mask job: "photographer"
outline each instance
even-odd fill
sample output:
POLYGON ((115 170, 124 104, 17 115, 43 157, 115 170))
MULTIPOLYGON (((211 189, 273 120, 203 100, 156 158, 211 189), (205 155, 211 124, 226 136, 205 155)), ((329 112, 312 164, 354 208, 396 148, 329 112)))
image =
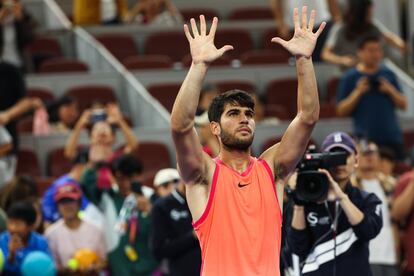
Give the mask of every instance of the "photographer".
POLYGON ((347 156, 345 165, 329 167, 329 171, 320 168, 318 172, 323 172, 327 177, 329 184, 329 190, 325 198, 316 202, 307 202, 298 196, 298 184, 295 191, 291 194, 295 204, 293 208, 293 216, 291 226, 288 232, 288 242, 292 251, 301 258, 301 270, 304 275, 332 275, 339 276, 343 275, 364 276, 372 275, 369 264, 369 251, 368 247, 369 241, 380 232, 382 225, 381 202, 374 194, 370 194, 352 186, 350 182, 350 178, 354 171, 357 164, 357 150, 353 139, 343 132, 336 132, 327 136, 324 141, 322 147, 323 152, 345 152, 347 156))

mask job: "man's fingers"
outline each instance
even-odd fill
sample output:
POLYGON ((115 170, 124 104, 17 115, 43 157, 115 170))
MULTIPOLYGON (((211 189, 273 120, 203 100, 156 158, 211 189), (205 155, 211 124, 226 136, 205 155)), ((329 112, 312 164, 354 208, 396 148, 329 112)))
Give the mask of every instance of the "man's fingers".
POLYGON ((233 50, 234 49, 232 45, 226 45, 224 46, 218 50, 221 56, 225 53, 230 50, 233 50))
POLYGON ((313 30, 314 26, 315 19, 316 15, 316 11, 314 10, 312 10, 311 13, 309 22, 308 27, 309 30, 313 30))
POLYGON ((214 38, 217 28, 218 22, 218 18, 216 17, 214 17, 212 23, 210 30, 208 36, 209 34, 209 36, 214 38))
POLYGON ((207 35, 206 34, 206 23, 204 15, 200 15, 200 34, 203 36, 207 35))
POLYGON ((293 15, 294 25, 295 29, 299 29, 300 28, 299 19, 299 13, 298 8, 294 8, 293 15))
POLYGON ((193 18, 191 18, 190 21, 192 29, 192 32, 194 37, 199 36, 199 35, 195 19, 193 18))
POLYGON ((307 18, 307 6, 303 6, 302 9, 302 28, 305 29, 306 29, 308 25, 307 18))
POLYGON ((322 22, 319 27, 316 33, 315 33, 318 38, 319 36, 322 32, 324 29, 326 25, 326 22, 322 22))
POLYGON ((271 42, 277 43, 286 48, 287 41, 286 41, 279 37, 274 37, 276 38, 272 38, 271 42))
POLYGON ((185 36, 186 36, 188 41, 190 42, 193 38, 191 35, 187 24, 184 24, 184 30, 185 36))

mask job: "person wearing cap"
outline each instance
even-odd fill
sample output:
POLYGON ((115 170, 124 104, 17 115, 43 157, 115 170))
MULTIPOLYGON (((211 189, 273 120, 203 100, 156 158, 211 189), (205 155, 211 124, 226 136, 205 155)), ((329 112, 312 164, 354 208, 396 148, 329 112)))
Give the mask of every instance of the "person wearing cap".
POLYGON ((152 234, 150 238, 150 243, 153 254, 159 260, 167 259, 168 265, 169 276, 193 276, 200 275, 201 261, 201 252, 197 237, 192 226, 192 219, 190 211, 188 207, 185 192, 185 184, 180 180, 177 170, 173 169, 164 169, 169 171, 177 176, 178 184, 175 184, 171 194, 156 201, 152 210, 152 234))
POLYGON ((411 151, 409 156, 412 169, 400 176, 395 188, 393 206, 392 204, 391 214, 392 218, 398 223, 403 232, 401 239, 401 242, 405 255, 403 271, 405 272, 410 276, 414 275, 414 239, 412 238, 414 234, 414 163, 414 147, 411 151))
POLYGON ((159 198, 162 198, 167 196, 171 194, 174 189, 176 188, 176 184, 179 182, 180 178, 179 174, 177 170, 172 168, 165 168, 167 169, 162 169, 157 172, 154 178, 154 182, 155 194, 151 197, 151 201, 154 202, 159 198))
POLYGON ((100 262, 94 267, 95 271, 100 271, 105 267, 106 253, 106 248, 103 230, 91 223, 80 218, 78 214, 81 206, 82 192, 79 186, 74 183, 68 182, 57 187, 54 195, 54 199, 58 207, 59 212, 62 218, 54 223, 46 229, 45 235, 47 239, 56 263, 59 270, 64 271, 70 270, 69 266, 69 262, 80 249, 88 249, 96 253, 99 257, 100 262))
POLYGON ((301 263, 301 269, 302 275, 330 275, 343 276, 348 275, 359 276, 367 276, 372 275, 369 263, 369 241, 379 234, 382 225, 381 202, 375 194, 363 191, 351 185, 350 178, 357 166, 357 148, 352 138, 343 132, 336 132, 327 136, 322 145, 322 152, 345 152, 347 156, 346 164, 329 168, 329 170, 319 170, 326 174, 330 184, 327 201, 315 203, 306 203, 293 197, 294 201, 293 214, 291 226, 288 230, 288 243, 293 253, 299 256, 301 263))

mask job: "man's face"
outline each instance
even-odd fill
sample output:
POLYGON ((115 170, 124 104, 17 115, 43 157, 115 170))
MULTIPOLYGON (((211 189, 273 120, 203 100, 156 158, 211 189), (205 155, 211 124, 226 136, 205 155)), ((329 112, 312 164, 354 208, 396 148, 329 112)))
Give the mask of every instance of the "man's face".
POLYGON ((215 123, 217 122, 212 122, 212 130, 215 135, 219 136, 223 146, 229 149, 242 150, 247 150, 251 145, 253 141, 255 128, 254 114, 253 110, 247 107, 242 107, 237 105, 231 104, 227 104, 224 109, 223 113, 220 120, 220 124, 215 123))
POLYGON ((165 197, 171 194, 174 189, 176 185, 176 183, 174 182, 170 182, 163 184, 157 187, 156 189, 157 195, 161 197, 165 197))
POLYGON ((348 180, 354 172, 357 164, 356 154, 348 154, 346 164, 344 165, 333 167, 330 168, 329 171, 333 178, 336 182, 344 182, 348 180))
POLYGON ((94 124, 92 128, 91 135, 91 144, 94 145, 98 145, 96 144, 111 146, 114 142, 115 141, 115 137, 110 125, 106 122, 105 121, 101 121, 94 124))
POLYGON ((358 50, 358 56, 361 62, 361 63, 370 68, 379 66, 381 62, 383 57, 383 53, 382 48, 380 42, 373 41, 371 42, 367 42, 362 48, 358 50))
POLYGON ((117 185, 118 183, 119 190, 122 196, 126 197, 127 196, 131 193, 131 183, 135 181, 139 181, 139 176, 141 176, 137 173, 134 174, 130 176, 123 175, 122 173, 118 172, 115 173, 115 178, 117 185))
POLYGON ((14 235, 18 236, 23 239, 26 239, 31 231, 32 231, 32 226, 27 225, 25 221, 18 219, 8 219, 7 222, 7 229, 11 236, 15 236, 14 235))
POLYGON ((77 217, 80 207, 79 201, 78 200, 68 199, 63 199, 58 202, 58 208, 59 212, 64 220, 71 220, 77 217))

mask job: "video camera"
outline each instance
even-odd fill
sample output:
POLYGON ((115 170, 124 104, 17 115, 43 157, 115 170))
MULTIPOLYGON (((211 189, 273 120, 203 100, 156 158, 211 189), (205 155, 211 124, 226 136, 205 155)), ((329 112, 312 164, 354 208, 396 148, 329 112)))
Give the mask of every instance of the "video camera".
POLYGON ((308 149, 303 158, 297 166, 298 172, 295 191, 298 199, 304 202, 317 202, 324 201, 327 197, 329 186, 329 180, 325 174, 317 170, 321 168, 325 169, 346 164, 348 154, 345 152, 332 152, 316 153, 315 146, 311 145, 308 149))

